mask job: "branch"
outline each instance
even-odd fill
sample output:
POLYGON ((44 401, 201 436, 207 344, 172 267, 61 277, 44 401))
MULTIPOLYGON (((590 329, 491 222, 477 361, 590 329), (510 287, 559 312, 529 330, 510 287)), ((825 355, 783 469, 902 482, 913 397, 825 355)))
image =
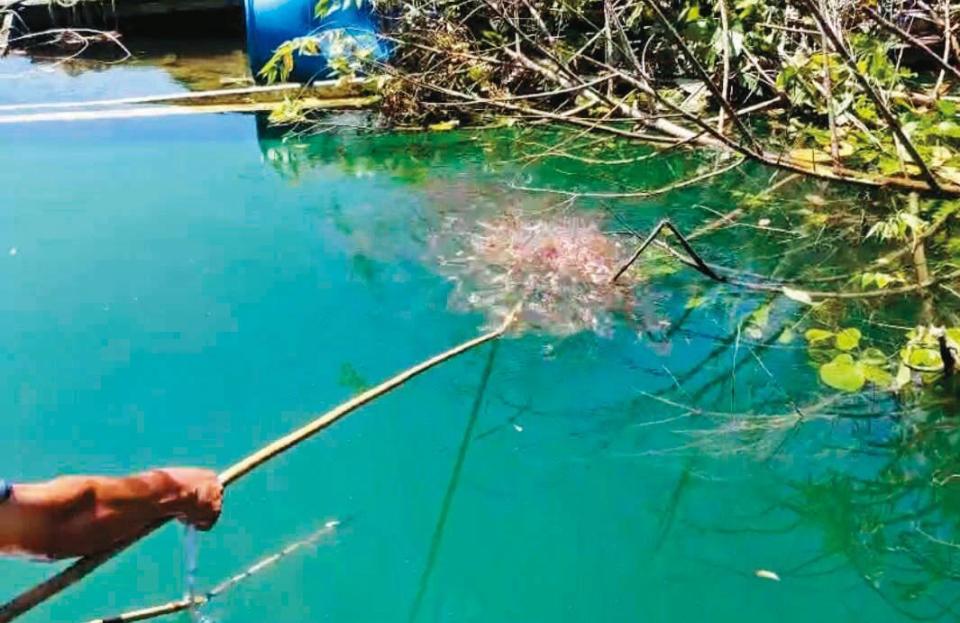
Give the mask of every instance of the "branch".
POLYGON ((643 0, 645 4, 653 10, 659 20, 669 33, 701 79, 717 99, 719 103, 736 125, 741 133, 754 148, 758 148, 757 142, 749 130, 737 114, 729 101, 713 81, 699 61, 659 7, 655 0, 643 0))
POLYGON ((950 73, 960 82, 960 71, 944 59, 939 56, 921 41, 907 32, 901 29, 893 23, 881 16, 872 8, 864 5, 863 9, 877 24, 901 38, 901 39, 917 49, 923 52, 939 65, 942 69, 950 73))
MULTIPOLYGON (((950 56, 951 48, 951 42, 952 38, 950 35, 952 31, 951 22, 951 9, 950 0, 943 0, 945 26, 944 24, 944 47, 942 59, 943 63, 947 63, 950 56)), ((945 70, 942 69, 938 74, 937 80, 932 90, 932 94, 934 98, 938 98, 939 94, 945 75, 945 70)))
MULTIPOLYGON (((726 0, 717 0, 721 19, 723 43, 723 55, 722 57, 723 69, 721 89, 721 96, 726 99, 729 93, 730 63, 730 40, 729 25, 726 6, 726 0)), ((718 129, 722 132, 724 129, 724 109, 721 109, 718 121, 718 129)))
POLYGON ((938 182, 910 140, 906 135, 895 116, 880 96, 874 89, 867 78, 858 68, 855 60, 840 37, 833 29, 817 6, 814 0, 802 0, 829 39, 856 79, 876 106, 913 161, 920 169, 922 174, 930 188, 935 192, 943 192, 938 182))
POLYGON ((568 191, 560 189, 523 186, 511 186, 515 189, 532 192, 540 192, 558 194, 575 198, 583 197, 596 198, 646 198, 664 194, 675 190, 693 185, 728 172, 742 164, 746 158, 740 157, 734 157, 734 161, 726 166, 711 170, 705 173, 681 180, 655 189, 640 191, 610 192, 587 192, 568 191))
POLYGON ((711 269, 669 219, 662 219, 629 259, 625 262, 611 279, 610 283, 615 283, 637 260, 649 246, 657 238, 664 228, 669 229, 678 239, 681 245, 688 254, 694 265, 699 271, 714 280, 720 282, 727 282, 726 278, 719 275, 711 269))
POLYGON ((831 71, 831 64, 829 60, 829 55, 830 49, 827 37, 822 28, 820 28, 821 47, 823 58, 823 89, 825 93, 827 107, 829 128, 831 136, 831 156, 835 166, 839 164, 839 149, 834 102, 833 89, 831 71))

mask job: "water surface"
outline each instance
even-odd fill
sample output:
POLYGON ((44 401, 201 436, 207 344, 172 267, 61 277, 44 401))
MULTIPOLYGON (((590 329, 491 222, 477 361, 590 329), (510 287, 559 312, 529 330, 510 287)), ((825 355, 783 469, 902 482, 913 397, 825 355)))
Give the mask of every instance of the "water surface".
MULTIPOLYGON (((784 327, 806 328, 808 312, 787 297, 717 285, 663 257, 650 261, 633 310, 619 314, 606 334, 524 332, 432 371, 243 480, 229 491, 223 520, 201 540, 197 584, 204 589, 334 519, 348 520, 337 536, 247 581, 204 610, 216 621, 689 621, 748 622, 956 620, 958 488, 936 483, 957 468, 958 431, 937 407, 870 391, 822 405, 837 392, 820 384, 803 341, 778 340, 784 327), (749 314, 768 305, 764 323, 749 314)), ((521 158, 555 137, 519 131, 382 136, 337 132, 289 142, 265 136, 252 116, 205 117, 0 127, 0 335, 5 373, 0 377, 0 474, 21 481, 77 472, 120 474, 170 463, 224 467, 361 389, 482 331, 489 319, 459 303, 433 243, 451 215, 473 222, 509 210, 543 219, 581 213, 600 220, 609 231, 646 230, 667 215, 689 232, 770 184, 771 171, 745 166, 701 185, 650 198, 564 200, 567 196, 519 191, 517 185, 573 190, 659 187, 694 171, 707 157, 686 152, 613 168, 562 159, 532 166, 521 158)), ((170 525, 23 620, 78 621, 177 598, 183 590, 182 532, 170 525)), ((860 251, 834 245, 829 234, 803 238, 736 226, 702 236, 697 243, 713 262, 783 276, 817 263, 842 271, 860 251)), ((87 96, 104 80, 131 81, 146 91, 172 82, 157 70, 123 69, 67 79, 31 95, 87 96)), ((855 205, 864 198, 802 182, 786 187, 744 222, 772 215, 776 227, 792 229, 788 209, 810 192, 855 205)), ((51 573, 58 566, 0 559, 3 600, 51 573)), ((885 321, 908 326, 918 320, 916 303, 892 300, 885 321)), ((876 309, 852 304, 834 312, 840 318, 872 318, 876 309)), ((0 87, 4 104, 26 97, 0 87)), ((877 341, 893 338, 869 325, 877 341)))

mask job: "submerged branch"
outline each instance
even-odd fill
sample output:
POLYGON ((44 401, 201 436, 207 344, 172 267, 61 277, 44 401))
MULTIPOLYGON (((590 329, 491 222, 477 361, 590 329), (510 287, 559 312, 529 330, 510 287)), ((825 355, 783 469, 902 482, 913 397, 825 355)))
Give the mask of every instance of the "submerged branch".
POLYGON ((712 279, 719 282, 726 282, 727 279, 717 274, 703 260, 677 228, 667 218, 659 222, 630 258, 621 266, 611 279, 611 283, 615 283, 639 258, 650 245, 660 234, 664 228, 669 229, 677 238, 681 245, 688 254, 695 268, 712 279))

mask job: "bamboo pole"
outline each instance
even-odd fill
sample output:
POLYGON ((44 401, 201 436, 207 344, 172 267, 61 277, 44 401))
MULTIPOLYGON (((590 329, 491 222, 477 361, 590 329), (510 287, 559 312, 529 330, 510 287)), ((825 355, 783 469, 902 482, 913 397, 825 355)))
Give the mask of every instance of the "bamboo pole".
MULTIPOLYGON (((489 332, 465 342, 409 368, 323 414, 307 424, 246 457, 220 473, 219 480, 226 488, 259 466, 304 441, 363 406, 403 385, 408 381, 434 367, 504 335, 513 323, 519 310, 519 304, 507 316, 500 326, 489 332)), ((149 526, 133 538, 122 542, 103 552, 82 558, 57 574, 22 593, 0 607, 0 623, 8 623, 82 579, 134 543, 153 532, 169 521, 164 519, 149 526)))
POLYGON ((126 612, 120 615, 113 617, 93 620, 87 623, 129 623, 151 619, 172 614, 205 604, 207 599, 203 597, 197 597, 193 598, 184 598, 156 606, 126 612))
POLYGON ((377 91, 377 79, 330 80, 314 82, 308 85, 297 83, 286 83, 271 85, 174 93, 107 99, 55 102, 23 103, 0 105, 0 111, 7 112, 33 111, 53 109, 86 108, 102 108, 143 104, 166 105, 233 104, 263 102, 282 102, 285 97, 314 97, 318 99, 343 99, 373 94, 377 91))
POLYGON ((266 569, 305 546, 313 545, 324 537, 334 533, 340 525, 339 521, 327 521, 322 527, 306 537, 289 544, 279 551, 263 558, 239 573, 227 578, 202 595, 188 596, 162 604, 130 611, 111 617, 91 620, 86 623, 130 623, 168 615, 204 605, 248 578, 266 569))
MULTIPOLYGON (((240 102, 233 104, 202 104, 151 106, 132 108, 116 108, 0 115, 0 125, 55 122, 99 121, 106 120, 151 118, 177 116, 213 114, 267 112, 275 110, 283 103, 279 101, 273 102, 240 102)), ((370 107, 380 101, 380 97, 376 95, 335 99, 304 98, 297 101, 304 110, 339 109, 360 109, 370 107)))

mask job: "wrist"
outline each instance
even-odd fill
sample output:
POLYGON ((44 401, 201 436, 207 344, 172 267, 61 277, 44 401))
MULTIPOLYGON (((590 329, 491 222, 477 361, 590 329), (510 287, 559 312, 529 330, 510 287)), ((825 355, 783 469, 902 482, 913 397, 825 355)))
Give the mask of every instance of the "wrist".
POLYGON ((153 491, 153 502, 159 515, 166 517, 171 517, 181 514, 191 506, 192 493, 185 485, 167 471, 162 469, 148 472, 147 476, 153 491))

